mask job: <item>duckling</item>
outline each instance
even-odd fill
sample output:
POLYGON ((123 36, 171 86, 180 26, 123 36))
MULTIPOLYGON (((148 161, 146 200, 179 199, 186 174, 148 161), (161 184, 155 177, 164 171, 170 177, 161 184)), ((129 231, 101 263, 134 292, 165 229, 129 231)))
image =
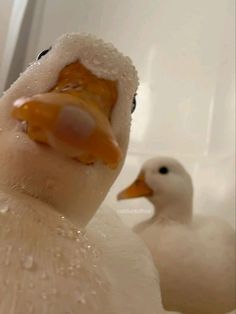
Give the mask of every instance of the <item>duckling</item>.
POLYGON ((164 306, 167 310, 179 311, 183 313, 194 314, 221 314, 232 311, 235 307, 235 233, 231 226, 219 218, 196 215, 193 216, 193 185, 190 175, 176 159, 167 157, 157 157, 145 162, 136 180, 127 188, 118 194, 118 200, 139 197, 145 197, 154 205, 154 215, 149 219, 135 226, 134 230, 142 237, 152 254, 155 263, 159 271, 162 297, 164 306))
MULTIPOLYGON (((155 297, 160 294, 157 275, 148 253, 135 236, 114 216, 113 220, 121 231, 127 230, 127 241, 137 247, 142 260, 134 270, 130 257, 123 253, 122 248, 127 244, 117 235, 110 244, 116 257, 124 262, 125 267, 117 273, 110 265, 111 254, 101 249, 106 246, 107 239, 100 240, 95 229, 91 235, 84 229, 97 210, 120 171, 124 162, 128 143, 132 106, 138 83, 137 73, 129 58, 125 57, 111 45, 89 35, 67 34, 58 39, 52 47, 40 55, 38 60, 30 65, 27 69, 2 97, 0 101, 0 276, 0 313, 69 314, 96 314, 143 313, 147 307, 152 314, 164 312, 161 300, 155 297), (145 295, 142 302, 134 303, 133 293, 145 295), (126 287, 129 273, 136 273, 130 279, 130 286, 126 287), (150 289, 141 283, 150 279, 150 289), (126 299, 129 295, 133 301, 128 305, 126 299), (140 271, 145 265, 149 265, 144 272, 140 271), (136 286, 141 290, 133 290, 136 286)), ((113 233, 113 229, 106 229, 107 233, 113 233)))

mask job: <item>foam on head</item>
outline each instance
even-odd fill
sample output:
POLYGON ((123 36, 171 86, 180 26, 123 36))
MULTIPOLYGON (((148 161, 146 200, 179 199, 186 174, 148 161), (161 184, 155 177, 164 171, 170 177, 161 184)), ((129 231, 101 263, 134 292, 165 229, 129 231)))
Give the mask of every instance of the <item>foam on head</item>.
POLYGON ((98 206, 105 196, 109 187, 119 173, 125 157, 128 143, 131 115, 132 101, 138 85, 137 73, 130 59, 122 55, 113 45, 105 43, 101 40, 89 35, 75 34, 64 35, 55 42, 49 52, 39 60, 32 63, 4 95, 0 102, 0 127, 3 131, 0 134, 1 155, 0 160, 0 183, 4 181, 9 185, 24 186, 27 193, 43 199, 56 206, 65 206, 69 209, 68 202, 77 200, 81 191, 84 205, 89 208, 84 209, 90 211, 91 207, 98 206), (111 170, 99 162, 90 167, 74 162, 31 141, 21 130, 18 122, 11 118, 12 104, 16 99, 46 92, 55 85, 59 72, 67 65, 76 61, 80 61, 85 67, 98 77, 117 81, 118 91, 118 99, 111 116, 111 127, 123 154, 123 160, 117 170, 111 170), (44 184, 53 178, 55 182, 54 191, 48 192, 44 184), (84 183, 93 195, 93 201, 85 189, 84 183), (98 182, 100 182, 100 189, 96 189, 98 182), (14 175, 11 173, 14 168, 14 175))
POLYGON ((119 119, 122 119, 131 109, 132 100, 137 89, 138 83, 138 78, 137 73, 129 57, 123 56, 112 44, 103 42, 102 40, 90 35, 82 35, 74 33, 64 35, 57 39, 48 53, 39 60, 32 63, 16 82, 12 85, 3 98, 5 99, 10 107, 13 101, 23 96, 30 96, 44 92, 52 88, 56 81, 59 73, 63 67, 78 60, 96 76, 106 79, 118 81, 118 100, 114 109, 111 122, 113 127, 114 133, 118 136, 121 128, 119 119), (120 113, 121 118, 116 119, 113 117, 120 113), (129 108, 123 108, 124 104, 129 108))

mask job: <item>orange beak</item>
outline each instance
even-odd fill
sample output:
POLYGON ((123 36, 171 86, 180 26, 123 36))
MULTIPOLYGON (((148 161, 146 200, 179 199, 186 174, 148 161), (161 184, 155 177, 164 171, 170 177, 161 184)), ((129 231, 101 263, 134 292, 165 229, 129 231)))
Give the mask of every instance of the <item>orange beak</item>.
POLYGON ((46 144, 70 157, 73 157, 86 164, 92 163, 97 160, 100 160, 112 168, 117 167, 122 157, 122 153, 111 128, 110 117, 117 98, 116 82, 111 81, 98 78, 89 71, 80 63, 77 62, 66 67, 60 72, 58 80, 54 88, 45 93, 26 98, 24 97, 15 101, 12 113, 13 118, 27 122, 27 132, 30 138, 37 142, 46 144))
POLYGON ((144 197, 151 196, 153 193, 152 189, 147 185, 144 179, 144 174, 141 172, 140 174, 134 182, 129 186, 125 189, 120 192, 117 197, 118 200, 134 198, 140 197, 144 197))

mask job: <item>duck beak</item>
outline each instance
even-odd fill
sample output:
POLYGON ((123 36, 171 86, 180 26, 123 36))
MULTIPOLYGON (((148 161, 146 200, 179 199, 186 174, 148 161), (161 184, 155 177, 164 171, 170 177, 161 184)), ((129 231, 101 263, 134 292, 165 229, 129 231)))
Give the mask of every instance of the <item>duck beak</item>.
POLYGON ((81 63, 77 62, 67 66, 60 72, 58 80, 56 84, 52 89, 45 93, 26 98, 17 99, 13 105, 12 117, 25 122, 27 126, 26 132, 31 139, 39 143, 46 144, 66 155, 86 164, 90 164, 98 160, 102 161, 111 168, 116 168, 122 158, 121 150, 113 133, 110 121, 110 117, 117 98, 116 82, 98 78, 89 71, 81 63))
POLYGON ((117 197, 118 200, 128 199, 132 198, 143 197, 151 196, 153 193, 152 189, 147 185, 145 181, 144 175, 141 171, 141 173, 133 183, 125 189, 120 192, 117 197))
POLYGON ((88 106, 86 102, 72 95, 59 93, 54 92, 36 95, 28 98, 22 98, 16 101, 12 112, 12 116, 17 119, 26 122, 28 126, 27 131, 30 138, 37 142, 47 144, 56 150, 85 163, 91 163, 99 159, 112 168, 117 167, 122 156, 120 148, 115 138, 109 121, 103 113, 95 107, 88 106))

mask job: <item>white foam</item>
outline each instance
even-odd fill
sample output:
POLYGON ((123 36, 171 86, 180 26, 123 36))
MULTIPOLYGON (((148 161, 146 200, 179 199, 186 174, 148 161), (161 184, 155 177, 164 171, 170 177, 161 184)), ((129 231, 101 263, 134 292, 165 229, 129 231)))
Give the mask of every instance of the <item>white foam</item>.
POLYGON ((129 57, 123 56, 112 44, 103 42, 102 40, 90 35, 83 35, 76 33, 72 33, 70 34, 66 34, 57 39, 48 53, 39 60, 32 63, 28 68, 12 86, 7 92, 6 96, 10 94, 16 98, 24 96, 30 96, 35 94, 44 92, 51 88, 56 82, 59 72, 67 65, 79 60, 87 68, 97 76, 103 78, 118 81, 123 93, 129 91, 133 97, 138 85, 138 80, 137 73, 129 57))

